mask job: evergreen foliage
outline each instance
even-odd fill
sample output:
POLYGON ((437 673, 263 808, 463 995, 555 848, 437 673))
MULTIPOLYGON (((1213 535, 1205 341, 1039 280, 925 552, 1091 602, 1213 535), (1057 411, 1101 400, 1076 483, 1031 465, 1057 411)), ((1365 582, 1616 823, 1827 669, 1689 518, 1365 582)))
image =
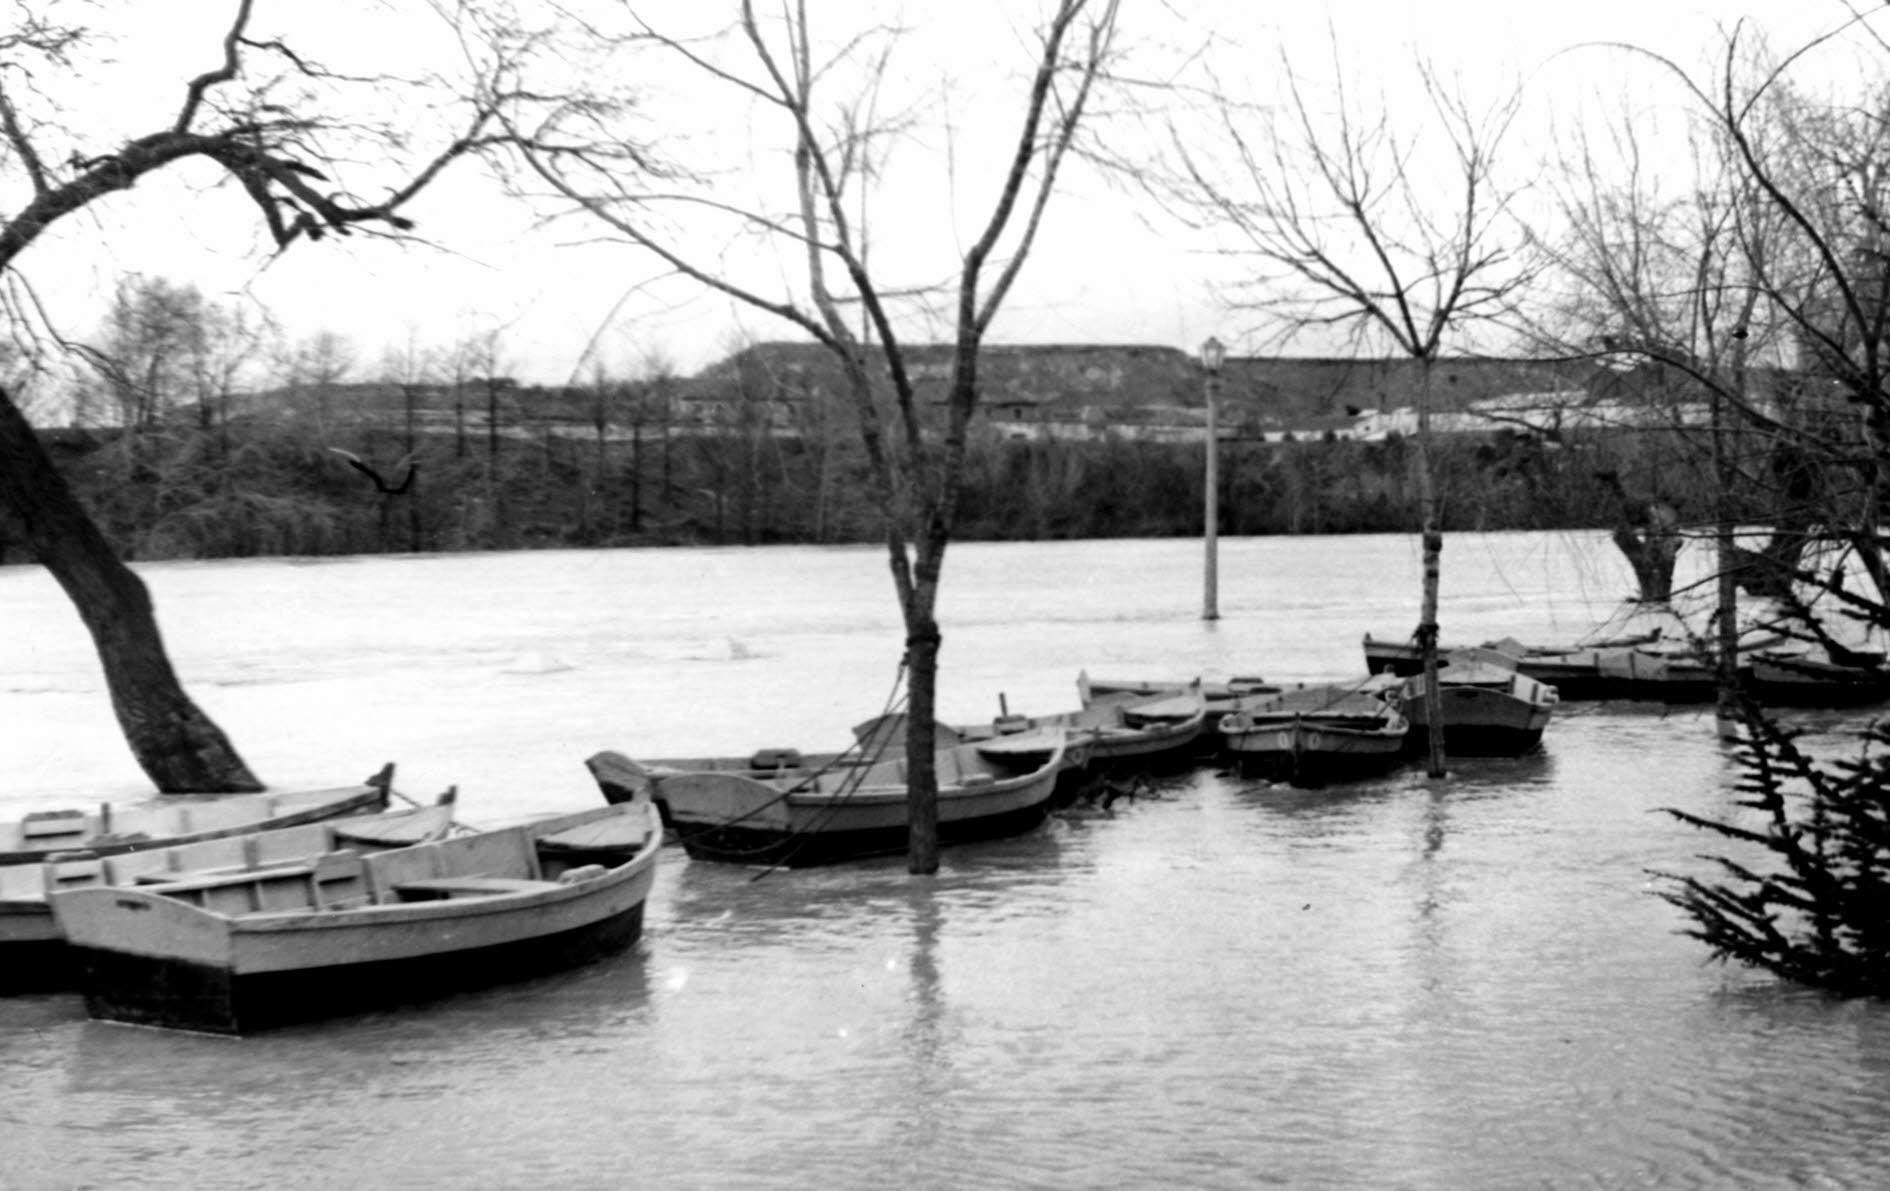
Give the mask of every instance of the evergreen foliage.
POLYGON ((1717 960, 1738 962, 1803 984, 1845 995, 1890 996, 1890 727, 1876 723, 1862 733, 1856 758, 1825 761, 1813 758, 1798 746, 1801 731, 1784 729, 1748 705, 1737 751, 1739 807, 1752 813, 1743 821, 1723 821, 1665 807, 1675 819, 1739 845, 1755 858, 1748 862, 1723 855, 1702 856, 1714 866, 1715 877, 1655 873, 1665 884, 1659 895, 1685 912, 1693 924, 1685 933, 1704 942, 1717 960))

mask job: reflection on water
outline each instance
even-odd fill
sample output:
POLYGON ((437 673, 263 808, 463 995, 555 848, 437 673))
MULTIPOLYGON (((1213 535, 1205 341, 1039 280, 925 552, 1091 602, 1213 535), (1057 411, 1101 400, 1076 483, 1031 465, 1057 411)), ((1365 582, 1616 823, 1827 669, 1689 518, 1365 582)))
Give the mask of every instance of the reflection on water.
MULTIPOLYGON (((0 1189, 134 1182, 139 1186, 584 1187, 1188 1187, 1871 1186, 1890 1176, 1890 1014, 1712 966, 1650 889, 1649 870, 1686 868, 1704 844, 1656 809, 1732 814, 1727 755, 1693 712, 1566 707, 1537 757, 1459 760, 1441 783, 1414 770, 1312 792, 1206 768, 1158 781, 1105 817, 1058 819, 1024 838, 948 851, 935 879, 912 881, 898 859, 767 875, 665 855, 640 945, 602 965, 463 996, 239 1041, 89 1024, 72 996, 0 1000, 0 1189)), ((796 550, 599 554, 157 569, 160 608, 206 627, 234 599, 246 610, 217 635, 172 629, 189 673, 257 676, 243 703, 217 709, 274 773, 319 770, 341 739, 409 761, 422 786, 460 781, 469 819, 588 802, 580 757, 600 746, 675 753, 811 744, 807 724, 846 725, 880 701, 897 629, 876 554, 796 550), (273 649, 314 603, 336 613, 309 621, 307 658, 273 649), (348 674, 384 643, 415 670, 348 674), (484 594, 462 624, 436 613, 473 585, 484 594), (528 653, 570 665, 520 667, 528 653)), ((1321 678, 1354 664, 1358 632, 1407 617, 1406 601, 1368 582, 1403 539, 1234 544, 1222 624, 1194 622, 1195 593, 1169 589, 1184 543, 955 548, 958 619, 945 624, 961 718, 987 716, 997 691, 1031 711, 1069 704, 1077 667, 1153 674, 1205 669, 1321 678), (1317 555, 1283 604, 1279 575, 1317 555)), ((5 572, 0 599, 43 643, 0 642, 0 729, 32 773, 80 732, 59 780, 115 781, 107 728, 64 725, 92 678, 57 642, 64 614, 5 572)), ((1458 551, 1454 616, 1476 637, 1578 619, 1556 591, 1523 588, 1549 547, 1520 536, 1458 551)))

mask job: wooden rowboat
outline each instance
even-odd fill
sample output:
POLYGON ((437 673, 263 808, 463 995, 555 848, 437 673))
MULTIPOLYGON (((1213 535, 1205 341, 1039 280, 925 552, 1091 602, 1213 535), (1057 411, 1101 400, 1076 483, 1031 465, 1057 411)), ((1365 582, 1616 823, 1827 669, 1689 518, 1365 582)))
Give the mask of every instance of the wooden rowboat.
POLYGON ((1224 715, 1243 699, 1279 692, 1286 686, 1257 677, 1219 681, 1197 679, 1093 679, 1087 670, 1075 676, 1075 685, 1083 697, 1084 707, 1099 699, 1118 699, 1127 696, 1146 699, 1172 698, 1197 692, 1209 708, 1204 733, 1211 734, 1224 715))
POLYGON ((1866 659, 1860 664, 1840 664, 1799 653, 1760 652, 1750 658, 1750 691, 1762 705, 1784 707, 1839 707, 1862 706, 1890 700, 1890 667, 1886 667, 1881 658, 1866 659))
MULTIPOLYGON (((987 757, 1001 752, 1018 761, 1047 758, 1054 750, 1063 749, 1065 770, 1092 770, 1133 765, 1146 767, 1189 758, 1207 727, 1207 707, 1197 685, 1184 685, 1174 692, 1098 694, 1087 688, 1085 675, 1079 677, 1080 709, 1035 716, 1005 713, 985 723, 940 726, 936 738, 939 749, 967 743, 979 744, 987 757)), ((865 722, 854 729, 862 741, 886 739, 895 754, 902 743, 906 717, 900 713, 865 722)))
MULTIPOLYGON (((1622 681, 1623 675, 1602 672, 1601 659, 1659 639, 1657 631, 1611 642, 1577 646, 1548 646, 1526 645, 1511 638, 1486 643, 1483 647, 1516 657, 1518 673, 1555 688, 1562 701, 1635 697, 1622 681)), ((1367 670, 1374 674, 1391 673, 1405 678, 1422 672, 1421 651, 1414 642, 1377 639, 1366 633, 1363 648, 1367 670)), ((1439 646, 1439 658, 1461 651, 1464 646, 1439 646)))
POLYGON ((1624 648, 1599 651, 1595 665, 1602 681, 1611 691, 1611 697, 1679 704, 1713 703, 1718 693, 1718 676, 1715 658, 1684 644, 1624 648))
MULTIPOLYGON (((1438 676, 1446 753, 1458 756, 1520 756, 1538 747, 1559 699, 1555 688, 1518 672, 1516 657, 1484 646, 1453 651, 1440 660, 1438 676)), ((1403 680, 1402 707, 1410 722, 1409 740, 1414 748, 1422 748, 1428 731, 1424 676, 1419 674, 1403 680)))
MULTIPOLYGON (((654 773, 619 753, 607 751, 591 756, 586 762, 608 802, 646 793, 667 803, 669 822, 691 858, 769 866, 805 867, 904 851, 908 841, 906 758, 892 758, 867 767, 765 779, 738 773, 709 771, 654 773)), ((1047 757, 1007 755, 1001 740, 987 748, 973 742, 937 751, 939 843, 949 845, 1020 834, 1041 824, 1051 808, 1067 746, 1058 742, 1047 757)))
POLYGON ((212 795, 165 795, 126 805, 101 804, 96 810, 77 809, 35 812, 13 822, 0 822, 0 865, 42 862, 55 852, 81 856, 103 856, 274 829, 385 809, 391 791, 394 769, 392 762, 360 785, 318 790, 212 795))
POLYGON ((56 891, 96 886, 150 886, 202 876, 308 864, 316 857, 339 851, 364 853, 411 845, 443 836, 453 824, 452 790, 436 804, 131 852, 87 857, 80 854, 56 854, 47 862, 0 867, 0 994, 69 987, 75 977, 65 939, 52 913, 49 896, 56 891))
MULTIPOLYGON (((606 787, 607 802, 624 802, 639 796, 653 798, 672 843, 679 843, 662 788, 650 779, 684 773, 710 772, 739 775, 762 781, 811 781, 830 772, 863 768, 904 753, 904 715, 887 715, 864 721, 853 729, 857 743, 842 751, 805 753, 793 747, 775 746, 759 748, 750 753, 721 756, 641 760, 613 770, 613 785, 606 787)), ((940 747, 949 747, 960 742, 954 729, 938 724, 935 735, 940 747)))
POLYGON ((1140 679, 1096 678, 1083 671, 1078 675, 1078 685, 1086 704, 1093 699, 1126 696, 1153 697, 1176 694, 1197 688, 1210 703, 1226 702, 1250 695, 1272 693, 1284 688, 1261 677, 1235 677, 1224 680, 1209 680, 1198 677, 1191 679, 1140 679))
POLYGON ((1271 777, 1305 787, 1372 775, 1392 769, 1403 758, 1408 723, 1399 705, 1396 679, 1388 677, 1360 684, 1300 685, 1271 694, 1251 697, 1223 716, 1220 729, 1224 745, 1243 769, 1256 769, 1271 777))
POLYGON ((53 911, 73 950, 88 1011, 94 1018, 220 1033, 239 1033, 507 981, 586 962, 637 940, 662 838, 661 823, 649 802, 639 800, 362 856, 348 851, 325 854, 308 863, 190 879, 145 887, 93 887, 53 893, 53 911))

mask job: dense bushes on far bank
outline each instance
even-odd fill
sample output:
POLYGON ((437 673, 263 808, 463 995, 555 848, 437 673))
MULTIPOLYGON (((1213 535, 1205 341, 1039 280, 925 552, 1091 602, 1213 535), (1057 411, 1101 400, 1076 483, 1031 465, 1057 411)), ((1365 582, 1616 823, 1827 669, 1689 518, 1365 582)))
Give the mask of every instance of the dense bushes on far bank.
MULTIPOLYGON (((304 423, 62 435, 53 444, 64 471, 104 529, 129 557, 141 559, 643 545, 872 542, 880 540, 876 502, 856 444, 754 434, 667 433, 647 426, 634 437, 407 435, 372 427, 329 436, 304 423), (378 473, 379 483, 349 464, 347 452, 378 473)), ((1194 536, 1202 531, 1203 447, 1113 439, 1084 442, 990 440, 973 444, 955 537, 962 540, 1194 536)), ((1659 495, 1690 521, 1705 516, 1704 490, 1685 442, 1660 434, 1619 434, 1553 443, 1502 433, 1440 440, 1433 453, 1446 530, 1561 529, 1612 525, 1622 505, 1601 475, 1614 472, 1637 501, 1659 495)), ((1415 526, 1415 445, 1390 441, 1226 442, 1221 453, 1221 532, 1230 536, 1410 531, 1415 526)), ((0 520, 0 560, 26 561, 16 533, 0 520)))

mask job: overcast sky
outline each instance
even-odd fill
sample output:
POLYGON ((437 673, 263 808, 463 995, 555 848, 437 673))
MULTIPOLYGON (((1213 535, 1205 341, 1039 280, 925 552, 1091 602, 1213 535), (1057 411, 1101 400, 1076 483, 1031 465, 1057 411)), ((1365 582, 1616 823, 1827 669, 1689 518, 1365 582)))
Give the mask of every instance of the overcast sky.
MULTIPOLYGON (((631 250, 598 242, 595 229, 576 223, 536 226, 531 212, 495 201, 477 166, 463 164, 411 210, 428 244, 399 246, 381 242, 302 244, 275 261, 240 201, 205 190, 201 174, 148 180, 98 216, 74 221, 29 251, 21 263, 67 334, 84 334, 120 271, 154 272, 271 308, 297 336, 328 328, 351 338, 367 374, 385 346, 414 336, 424 347, 502 327, 504 358, 516 375, 548 383, 566 380, 601 327, 595 358, 622 372, 654 352, 689 372, 745 340, 792 336, 786 325, 676 282, 653 284, 660 270, 631 250)), ((1327 5, 1240 0, 1123 0, 1123 32, 1151 66, 1209 41, 1216 74, 1231 85, 1264 88, 1284 58, 1309 79, 1331 75, 1334 43, 1354 88, 1384 90, 1394 116, 1422 116, 1410 93, 1412 58, 1422 54, 1479 100, 1522 86, 1526 113, 1511 147, 1521 168, 1554 154, 1553 122, 1565 123, 1586 105, 1624 101, 1652 112, 1684 110, 1684 98, 1648 63, 1584 44, 1629 41, 1693 65, 1705 63, 1729 23, 1743 17, 1784 46, 1841 22, 1850 10, 1838 0, 1590 0, 1568 5, 1519 5, 1510 0, 1355 0, 1327 5)), ((1192 348, 1212 332, 1239 348, 1254 341, 1249 320, 1222 307, 1227 267, 1203 240, 1162 221, 1131 191, 1075 175, 993 336, 1003 342, 1136 342, 1192 348)), ((94 126, 133 135, 158 127, 189 76, 213 64, 223 4, 135 4, 125 0, 98 6, 122 36, 79 83, 94 126)), ((909 72, 979 80, 977 102, 959 100, 956 118, 987 109, 1009 115, 999 73, 1028 70, 1026 0, 906 5, 915 34, 901 52, 909 72)), ((403 44, 451 54, 435 27, 407 23, 413 6, 364 0, 320 6, 258 0, 259 18, 308 40, 334 68, 367 71, 401 65, 403 44)), ((869 212, 875 235, 956 252, 966 229, 898 225, 911 206, 869 212)), ((750 110, 708 91, 665 95, 725 123, 729 145, 742 140, 750 110)), ((817 19, 833 28, 888 5, 810 0, 817 19)), ((958 153, 1000 153, 1008 126, 987 135, 959 128, 958 153)), ((653 18, 700 19, 712 0, 648 5, 653 18)), ((949 188, 949 163, 941 151, 906 168, 933 168, 949 188)), ((24 201, 17 177, 0 193, 11 210, 24 201)))

